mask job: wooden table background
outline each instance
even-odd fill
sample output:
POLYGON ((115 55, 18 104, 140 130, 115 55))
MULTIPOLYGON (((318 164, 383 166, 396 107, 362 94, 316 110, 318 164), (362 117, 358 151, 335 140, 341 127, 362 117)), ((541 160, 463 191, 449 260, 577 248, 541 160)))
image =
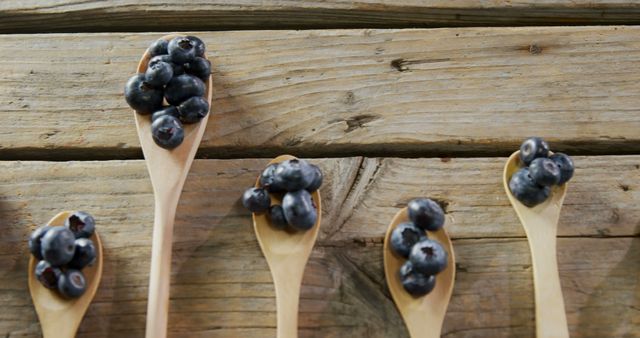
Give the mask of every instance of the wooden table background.
POLYGON ((27 235, 62 209, 80 209, 95 214, 105 246, 104 274, 99 291, 79 330, 78 337, 143 337, 153 216, 152 192, 131 114, 122 95, 123 87, 148 43, 170 31, 193 30, 206 41, 214 67, 214 97, 211 119, 178 208, 173 259, 169 337, 275 337, 275 296, 269 271, 254 236, 250 217, 237 200, 270 158, 287 152, 319 163, 328 177, 322 189, 324 211, 321 232, 304 276, 299 319, 300 337, 407 337, 406 331, 385 285, 382 263, 382 237, 394 213, 413 197, 428 196, 443 202, 457 257, 457 280, 442 332, 445 337, 533 337, 535 333, 531 263, 525 235, 505 195, 500 181, 503 162, 525 137, 536 134, 549 140, 553 149, 573 155, 577 167, 560 220, 557 254, 571 337, 640 337, 640 26, 640 2, 612 0, 476 1, 468 0, 260 1, 254 0, 182 1, 178 4, 160 1, 3 0, 0 4, 0 169, 0 337, 40 337, 40 328, 27 289, 27 235))

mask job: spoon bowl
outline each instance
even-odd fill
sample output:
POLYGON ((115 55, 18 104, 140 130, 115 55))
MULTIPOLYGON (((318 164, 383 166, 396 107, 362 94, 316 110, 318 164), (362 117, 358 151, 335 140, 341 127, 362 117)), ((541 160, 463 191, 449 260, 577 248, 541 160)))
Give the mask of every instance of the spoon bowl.
POLYGON ((506 194, 524 228, 530 246, 533 270, 536 312, 536 327, 537 337, 549 337, 560 338, 569 337, 562 293, 557 266, 556 247, 557 224, 562 206, 567 190, 567 184, 551 187, 551 194, 547 200, 536 206, 529 208, 517 200, 510 191, 509 184, 511 176, 522 167, 518 150, 510 156, 505 165, 503 173, 503 183, 506 194))
MULTIPOLYGON (((173 229, 176 209, 186 178, 204 133, 210 113, 196 123, 184 126, 185 137, 182 143, 174 149, 169 150, 156 145, 152 138, 150 116, 134 113, 135 122, 143 153, 154 191, 155 208, 149 290, 147 309, 146 338, 166 338, 169 302, 169 291, 173 229)), ((151 55, 146 51, 138 64, 137 72, 142 74, 146 69, 151 55)), ((212 97, 212 79, 210 75, 206 82, 205 98, 210 104, 212 97)), ((165 35, 163 39, 168 40, 181 35, 165 35)))
MULTIPOLYGON (((47 289, 36 279, 34 271, 37 261, 32 255, 29 260, 28 277, 29 290, 41 325, 44 338, 73 338, 98 288, 102 276, 103 258, 103 252, 100 238, 96 230, 91 238, 95 246, 97 256, 94 264, 83 269, 82 271, 87 281, 87 287, 85 293, 78 298, 72 299, 65 299, 54 290, 47 289)), ((65 211, 58 214, 48 222, 48 226, 64 226, 64 221, 73 213, 70 211, 65 211)))
MULTIPOLYGON (((272 226, 266 213, 259 214, 253 213, 253 220, 254 228, 258 242, 270 269, 275 286, 277 315, 277 338, 297 338, 297 332, 299 295, 305 267, 317 237, 321 221, 321 201, 319 191, 317 190, 311 194, 313 201, 317 208, 318 218, 311 230, 294 232, 279 230, 272 226)), ((279 163, 296 157, 288 155, 281 155, 273 160, 268 164, 279 163)), ((274 195, 271 194, 272 204, 281 204, 281 200, 274 195)), ((256 187, 260 186, 256 182, 256 187)))
POLYGON ((448 260, 446 269, 436 275, 436 283, 434 289, 427 295, 420 297, 414 297, 404 290, 399 277, 399 269, 407 260, 395 254, 390 246, 390 239, 392 231, 401 223, 409 221, 407 210, 406 206, 396 214, 388 228, 385 236, 383 250, 384 267, 386 280, 392 297, 407 327, 411 337, 416 338, 423 338, 440 337, 443 322, 452 293, 455 279, 455 256, 452 243, 445 229, 442 228, 434 232, 428 232, 428 237, 439 242, 448 253, 448 260))

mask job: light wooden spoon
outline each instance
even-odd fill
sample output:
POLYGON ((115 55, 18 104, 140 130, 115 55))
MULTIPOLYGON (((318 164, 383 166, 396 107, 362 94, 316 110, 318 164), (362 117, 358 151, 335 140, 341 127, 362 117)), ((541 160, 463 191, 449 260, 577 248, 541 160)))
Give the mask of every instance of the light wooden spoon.
MULTIPOLYGON (((147 313, 146 332, 146 338, 162 338, 166 337, 169 302, 170 272, 171 264, 173 229, 176 209, 186 178, 207 125, 209 114, 195 124, 185 125, 185 136, 182 144, 172 150, 168 150, 156 145, 152 138, 150 116, 134 113, 137 130, 154 191, 155 210, 149 290, 147 313)), ((140 61, 137 70, 140 74, 146 70, 150 55, 146 51, 140 61)), ((212 94, 211 75, 206 83, 205 100, 211 103, 212 94)), ((180 35, 168 35, 162 38, 168 40, 180 35)))
POLYGON ((557 228, 560 212, 567 189, 567 184, 552 187, 551 196, 544 202, 532 208, 527 207, 518 201, 512 194, 509 188, 510 177, 521 167, 518 150, 509 157, 504 167, 503 182, 505 191, 525 230, 528 239, 531 252, 533 269, 536 313, 536 327, 537 337, 552 338, 569 337, 563 298, 558 271, 556 253, 556 240, 557 228))
POLYGON ((409 221, 406 206, 396 214, 388 228, 384 239, 383 253, 385 276, 391 295, 405 323, 412 338, 427 338, 440 337, 443 322, 453 289, 455 277, 455 258, 452 243, 444 228, 434 232, 428 232, 429 238, 438 241, 448 253, 447 269, 436 275, 436 284, 434 289, 426 296, 415 298, 405 291, 399 277, 399 269, 407 260, 395 254, 390 246, 390 237, 393 229, 401 223, 409 221))
MULTIPOLYGON (((278 230, 271 226, 267 214, 253 214, 254 229, 260 246, 269 266, 275 286, 277 314, 277 338, 297 338, 299 296, 303 274, 310 254, 315 243, 321 221, 321 200, 318 190, 311 194, 316 207, 318 215, 316 223, 310 230, 293 232, 278 230)), ((279 163, 296 157, 288 155, 281 155, 273 160, 268 164, 279 163)), ((281 199, 271 194, 272 204, 281 204, 281 199)))
MULTIPOLYGON (((81 297, 74 299, 66 299, 61 296, 54 290, 47 289, 36 279, 34 271, 35 267, 38 262, 32 255, 29 261, 28 278, 29 290, 40 322, 44 338, 73 338, 98 288, 102 276, 103 256, 102 244, 96 230, 91 238, 95 246, 97 255, 95 264, 87 267, 82 270, 88 284, 85 292, 81 297)), ((70 211, 65 211, 58 214, 49 221, 48 225, 53 226, 64 226, 64 222, 72 212, 70 211)))

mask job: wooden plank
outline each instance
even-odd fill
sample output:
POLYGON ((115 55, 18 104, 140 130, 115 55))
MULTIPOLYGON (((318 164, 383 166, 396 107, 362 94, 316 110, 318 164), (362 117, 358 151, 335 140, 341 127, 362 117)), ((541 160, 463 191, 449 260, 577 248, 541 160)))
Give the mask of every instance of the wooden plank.
MULTIPOLYGON (((383 283, 381 242, 388 221, 396 210, 411 197, 428 195, 446 201, 448 228, 454 238, 459 271, 455 290, 443 333, 452 337, 489 336, 532 336, 534 331, 531 272, 528 247, 523 237, 497 238, 523 235, 503 193, 499 180, 503 158, 457 159, 379 159, 347 158, 318 160, 328 178, 322 190, 324 213, 320 238, 305 275, 301 305, 300 324, 302 337, 402 337, 407 335, 383 283)), ((96 216, 105 246, 104 278, 97 296, 80 329, 79 337, 139 337, 144 327, 153 212, 151 189, 143 161, 107 161, 99 162, 0 162, 0 217, 5 225, 0 241, 0 298, 4 307, 0 314, 0 337, 38 337, 39 326, 26 289, 27 250, 25 244, 29 231, 58 211, 71 208, 87 210, 96 216)), ((251 185, 266 159, 244 160, 197 160, 189 177, 178 209, 173 258, 170 333, 176 337, 253 337, 274 336, 275 314, 274 294, 269 271, 256 243, 249 215, 237 200, 244 187, 251 185)), ((639 332, 638 311, 640 240, 638 236, 640 156, 575 157, 578 170, 567 197, 560 226, 562 236, 603 236, 607 238, 562 237, 558 241, 560 273, 573 337, 632 336, 639 332)))
POLYGON ((350 1, 335 0, 323 1, 313 0, 293 1, 271 0, 245 0, 239 1, 221 0, 204 2, 192 0, 177 3, 155 0, 145 1, 123 0, 115 3, 93 0, 60 0, 38 1, 4 0, 0 5, 0 32, 51 32, 130 31, 196 30, 312 28, 386 27, 546 25, 607 24, 636 24, 640 22, 640 4, 633 1, 611 0, 580 0, 576 1, 556 0, 537 1, 533 0, 510 1, 506 0, 483 1, 465 0, 442 0, 430 1, 408 0, 372 0, 350 1))
MULTIPOLYGON (((544 28, 480 28, 420 30, 357 30, 220 32, 199 34, 209 43, 209 55, 215 67, 213 114, 201 146, 200 157, 266 157, 286 152, 312 157, 367 155, 376 156, 509 155, 525 137, 533 134, 548 138, 554 149, 585 154, 627 154, 640 152, 640 96, 636 89, 640 72, 640 27, 548 27, 544 28)), ((130 110, 122 98, 123 84, 132 73, 141 53, 160 34, 57 34, 45 35, 0 36, 0 112, 9 125, 0 134, 0 157, 5 159, 140 158, 139 144, 130 110)))

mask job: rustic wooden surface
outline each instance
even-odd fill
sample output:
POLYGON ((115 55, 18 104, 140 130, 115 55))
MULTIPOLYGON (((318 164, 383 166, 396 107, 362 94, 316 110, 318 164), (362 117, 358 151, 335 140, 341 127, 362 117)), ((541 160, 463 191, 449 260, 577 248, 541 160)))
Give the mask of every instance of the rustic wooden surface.
POLYGON ((3 0, 0 4, 0 32, 76 32, 99 31, 164 31, 168 25, 177 30, 264 29, 281 28, 399 27, 517 25, 640 24, 640 4, 636 1, 612 0, 479 0, 361 0, 357 1, 333 0, 219 0, 212 1, 186 0, 178 2, 154 0, 139 1, 131 0, 108 1, 88 0, 3 0))
MULTIPOLYGON (((616 27, 497 28, 468 28, 421 30, 357 30, 220 32, 199 34, 209 45, 209 55, 214 65, 214 94, 211 118, 200 151, 200 157, 226 158, 269 157, 292 151, 304 156, 456 156, 509 155, 527 135, 544 136, 556 150, 587 154, 627 154, 640 152, 640 96, 637 87, 640 77, 640 27, 616 27)), ((0 159, 115 159, 142 158, 130 110, 122 99, 123 84, 133 73, 141 52, 161 34, 59 34, 51 35, 0 35, 0 111, 13 127, 0 133, 0 159)))
MULTIPOLYGON (((502 191, 499 172, 506 158, 436 159, 360 158, 316 159, 328 178, 322 189, 324 211, 321 232, 304 277, 300 310, 301 337, 403 337, 407 334, 385 286, 382 264, 382 239, 391 216, 413 196, 431 196, 439 199, 445 207, 458 263, 456 285, 443 330, 443 337, 517 337, 534 336, 533 295, 529 250, 516 217, 502 191)), ((81 327, 78 337, 140 337, 144 328, 153 213, 152 189, 142 161, 84 161, 80 162, 0 162, 0 216, 5 226, 0 241, 0 298, 4 307, 0 314, 0 332, 6 337, 39 337, 39 326, 26 289, 27 250, 25 244, 29 231, 59 210, 72 206, 94 213, 105 245, 104 275, 101 287, 81 327)), ((187 180, 177 214, 172 274, 170 337, 270 337, 275 335, 275 302, 270 273, 254 237, 250 216, 237 201, 244 188, 252 185, 267 159, 241 160, 197 160, 187 180)), ((575 158, 578 169, 568 193, 559 227, 560 237, 558 244, 560 272, 572 337, 635 337, 640 331, 640 303, 638 263, 640 259, 640 181, 640 156, 592 156, 575 158)))

